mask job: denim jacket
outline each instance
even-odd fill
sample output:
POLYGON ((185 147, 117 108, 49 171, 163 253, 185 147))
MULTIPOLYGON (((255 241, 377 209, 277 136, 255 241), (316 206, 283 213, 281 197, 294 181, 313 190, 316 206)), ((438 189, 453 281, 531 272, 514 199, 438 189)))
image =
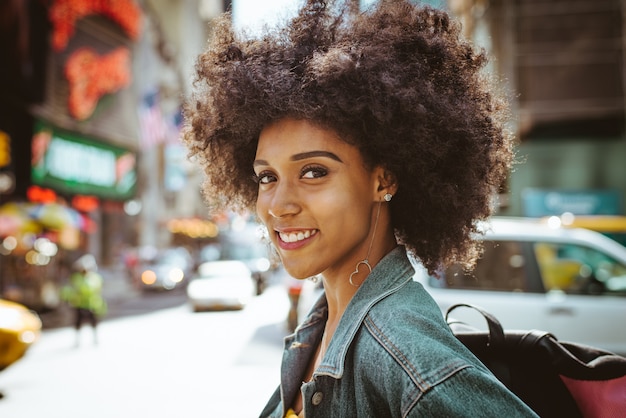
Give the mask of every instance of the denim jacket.
POLYGON ((527 406, 498 381, 484 365, 456 339, 445 322, 438 306, 421 285, 412 279, 414 271, 403 246, 399 246, 379 262, 351 300, 343 315, 326 352, 311 381, 303 384, 302 379, 321 339, 327 317, 327 303, 324 294, 317 302, 307 317, 291 336, 286 337, 281 370, 281 383, 261 414, 261 417, 283 418, 296 397, 302 395, 305 418, 325 417, 504 417, 522 417, 537 416, 527 406))

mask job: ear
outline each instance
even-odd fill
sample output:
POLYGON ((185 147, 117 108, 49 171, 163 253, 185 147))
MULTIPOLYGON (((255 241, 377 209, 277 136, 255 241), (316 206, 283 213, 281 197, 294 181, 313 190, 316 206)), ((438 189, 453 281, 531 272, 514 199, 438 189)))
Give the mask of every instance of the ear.
POLYGON ((397 180, 396 176, 390 171, 378 165, 374 170, 376 191, 375 189, 375 200, 382 200, 384 195, 387 194, 395 195, 397 191, 398 187, 397 180))

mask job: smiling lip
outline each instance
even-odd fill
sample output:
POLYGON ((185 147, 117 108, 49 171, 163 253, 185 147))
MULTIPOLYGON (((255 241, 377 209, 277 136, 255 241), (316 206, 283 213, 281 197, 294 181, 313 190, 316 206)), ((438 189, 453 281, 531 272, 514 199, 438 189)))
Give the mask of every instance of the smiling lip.
POLYGON ((276 231, 279 246, 283 249, 287 249, 287 250, 299 248, 305 245, 317 234, 318 230, 314 229, 307 229, 303 230, 283 231, 276 231))

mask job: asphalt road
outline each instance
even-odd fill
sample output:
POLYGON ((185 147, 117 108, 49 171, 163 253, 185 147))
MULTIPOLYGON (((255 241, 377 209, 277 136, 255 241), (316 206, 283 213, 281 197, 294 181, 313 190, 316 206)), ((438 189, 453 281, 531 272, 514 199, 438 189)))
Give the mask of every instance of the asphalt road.
POLYGON ((71 327, 62 325, 45 329, 41 338, 22 359, 0 374, 0 389, 5 395, 0 401, 0 418, 100 418, 201 416, 206 417, 256 417, 278 383, 283 338, 287 333, 285 323, 288 301, 283 287, 279 285, 269 288, 242 311, 193 313, 184 301, 184 292, 134 296, 115 300, 111 314, 99 325, 98 344, 94 344, 90 327, 85 327, 80 333, 80 345, 76 347, 76 334, 71 327))

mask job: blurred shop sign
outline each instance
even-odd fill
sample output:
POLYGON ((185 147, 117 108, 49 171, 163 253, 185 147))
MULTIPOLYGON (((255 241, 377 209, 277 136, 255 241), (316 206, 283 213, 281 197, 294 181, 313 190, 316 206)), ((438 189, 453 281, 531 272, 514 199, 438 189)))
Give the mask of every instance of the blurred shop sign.
POLYGON ((556 190, 534 189, 530 188, 523 190, 522 195, 523 215, 530 217, 539 217, 553 215, 560 215, 564 213, 570 213, 576 215, 617 215, 622 213, 621 196, 618 191, 610 190, 556 190))
POLYGON ((135 153, 113 145, 85 137, 79 134, 61 130, 38 120, 32 142, 32 158, 31 171, 33 183, 42 186, 49 187, 59 192, 74 194, 91 195, 103 198, 120 200, 134 197, 137 177, 135 153))

